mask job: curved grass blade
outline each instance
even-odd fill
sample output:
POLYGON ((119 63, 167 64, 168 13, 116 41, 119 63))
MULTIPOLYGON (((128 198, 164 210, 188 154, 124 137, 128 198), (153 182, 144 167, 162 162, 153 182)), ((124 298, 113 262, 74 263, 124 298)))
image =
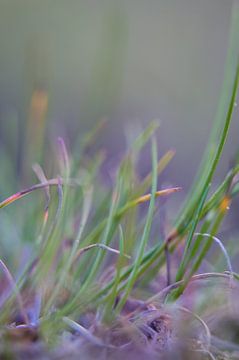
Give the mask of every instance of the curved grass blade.
POLYGON ((200 218, 200 216, 202 212, 203 206, 205 202, 209 190, 210 184, 210 182, 202 194, 200 199, 199 200, 199 204, 197 209, 196 209, 194 217, 186 243, 182 259, 179 266, 176 277, 176 281, 178 281, 182 278, 185 271, 186 266, 187 266, 189 254, 188 256, 189 249, 194 235, 194 233, 200 218))
MULTIPOLYGON (((1 202, 0 203, 0 209, 5 207, 27 195, 35 191, 36 190, 45 188, 49 186, 58 186, 59 182, 58 178, 53 178, 55 179, 51 179, 46 182, 37 184, 25 189, 18 192, 12 195, 1 202)), ((67 181, 63 179, 61 179, 61 183, 64 185, 73 186, 81 186, 80 182, 76 179, 70 179, 67 181)))
POLYGON ((205 237, 211 238, 218 244, 226 260, 229 272, 232 274, 233 274, 232 264, 230 258, 226 249, 221 240, 219 239, 215 236, 213 236, 207 233, 195 233, 194 236, 202 235, 200 236, 205 237))

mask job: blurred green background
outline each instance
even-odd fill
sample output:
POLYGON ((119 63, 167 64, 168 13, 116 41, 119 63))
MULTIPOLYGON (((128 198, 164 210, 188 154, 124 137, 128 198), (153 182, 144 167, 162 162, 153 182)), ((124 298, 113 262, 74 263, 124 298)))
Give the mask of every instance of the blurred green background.
MULTIPOLYGON (((20 167, 19 163, 25 162, 25 166, 30 169, 34 156, 26 161, 23 155, 30 141, 41 137, 44 144, 54 142, 58 135, 65 137, 67 145, 71 148, 76 140, 103 118, 109 119, 100 142, 108 151, 108 157, 116 157, 139 132, 141 128, 154 118, 160 119, 161 127, 159 138, 159 148, 161 152, 173 147, 177 153, 164 178, 175 185, 182 185, 187 190, 197 169, 211 129, 221 89, 228 46, 232 1, 228 0, 86 0, 0 0, 0 132, 1 157, 8 160, 14 169, 20 167), (46 130, 35 124, 31 130, 31 117, 40 123, 46 116, 46 130)), ((219 171, 218 182, 225 173, 238 145, 238 125, 235 118, 219 171)), ((6 170, 0 180, 6 183, 9 175, 6 170)))

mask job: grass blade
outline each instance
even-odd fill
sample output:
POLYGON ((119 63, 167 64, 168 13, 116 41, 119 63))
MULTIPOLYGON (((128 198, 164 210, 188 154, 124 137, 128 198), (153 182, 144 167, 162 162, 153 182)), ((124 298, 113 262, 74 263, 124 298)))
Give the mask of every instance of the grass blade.
MULTIPOLYGON (((154 207, 155 201, 155 196, 151 196, 150 201, 149 208, 143 233, 139 246, 139 248, 137 256, 130 276, 124 293, 119 302, 116 308, 116 312, 120 312, 126 301, 132 289, 137 278, 137 273, 141 263, 146 245, 148 241, 151 226, 153 218, 154 207)), ((155 140, 153 138, 152 145, 152 173, 153 171, 152 188, 151 193, 154 194, 156 193, 157 185, 157 149, 155 140)))

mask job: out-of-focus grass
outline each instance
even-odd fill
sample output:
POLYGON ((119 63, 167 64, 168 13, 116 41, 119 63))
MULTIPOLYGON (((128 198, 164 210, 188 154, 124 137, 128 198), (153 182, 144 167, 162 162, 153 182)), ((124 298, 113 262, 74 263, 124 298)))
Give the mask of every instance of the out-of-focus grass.
MULTIPOLYGON (((238 31, 238 13, 238 7, 232 22, 232 44, 229 50, 227 70, 218 112, 208 147, 205 152, 204 159, 191 191, 172 228, 166 237, 152 241, 152 225, 158 215, 156 203, 160 202, 160 197, 171 196, 181 189, 176 185, 165 190, 159 187, 161 173, 175 154, 170 150, 158 160, 157 142, 154 137, 159 125, 153 121, 134 142, 122 160, 114 177, 114 185, 111 189, 105 185, 100 175, 103 155, 89 155, 86 150, 90 147, 100 127, 92 130, 83 141, 78 154, 67 149, 63 139, 58 140, 58 149, 52 158, 55 174, 54 178, 50 178, 38 164, 33 167, 40 182, 14 194, 1 201, 0 210, 11 220, 19 234, 17 248, 13 240, 2 254, 1 268, 3 272, 0 321, 3 327, 21 316, 20 322, 29 327, 33 326, 40 327, 42 336, 50 342, 55 341, 67 324, 83 334, 90 341, 99 341, 90 333, 75 321, 92 310, 96 314, 98 321, 109 325, 122 316, 123 309, 130 297, 141 292, 150 296, 150 283, 161 272, 166 274, 169 282, 174 274, 176 284, 169 284, 163 291, 167 296, 165 301, 175 303, 192 279, 215 277, 233 278, 238 280, 239 274, 195 274, 206 257, 231 203, 238 192, 238 181, 239 163, 235 162, 223 181, 213 193, 209 190, 226 141, 235 105, 239 81, 239 64, 233 67, 231 60, 235 49, 234 38, 238 31), (152 171, 141 180, 136 172, 141 153, 149 142, 151 146, 152 171), (183 254, 176 271, 171 274, 173 255, 184 245, 183 254), (146 214, 141 209, 141 204, 148 207, 146 214), (15 281, 8 268, 14 270, 15 281), (33 310, 33 314, 29 312, 29 302, 33 310), (34 298, 40 299, 36 306, 34 298), (36 194, 36 190, 41 190, 42 194, 36 194), (14 305, 17 298, 18 310, 14 305)), ((45 118, 48 103, 47 94, 41 92, 33 95, 27 131, 29 139, 24 161, 29 161, 34 155, 40 163, 44 156, 43 136, 45 131, 45 118), (37 133, 34 125, 37 121, 37 133)), ((1 221, 2 233, 13 232, 9 222, 1 221)), ((2 167, 9 175, 11 171, 8 157, 3 157, 2 167)), ((20 172, 21 178, 20 183, 28 181, 29 177, 24 177, 25 162, 20 172)), ((221 246, 222 251, 227 254, 225 248, 221 246)))

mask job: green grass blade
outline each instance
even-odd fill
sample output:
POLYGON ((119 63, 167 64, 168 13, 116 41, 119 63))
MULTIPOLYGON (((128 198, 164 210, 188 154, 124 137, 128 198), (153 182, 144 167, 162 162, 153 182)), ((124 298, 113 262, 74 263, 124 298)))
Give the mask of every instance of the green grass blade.
MULTIPOLYGON (((120 312, 126 301, 132 289, 137 278, 137 273, 143 258, 144 251, 149 238, 150 231, 152 223, 153 217, 154 208, 155 200, 155 196, 151 196, 148 213, 147 215, 146 222, 141 240, 139 246, 139 248, 135 262, 124 293, 121 298, 116 308, 116 312, 120 312)), ((157 151, 156 142, 153 138, 152 145, 152 169, 153 174, 152 183, 152 191, 151 189, 152 194, 155 194, 157 189, 157 151)))

